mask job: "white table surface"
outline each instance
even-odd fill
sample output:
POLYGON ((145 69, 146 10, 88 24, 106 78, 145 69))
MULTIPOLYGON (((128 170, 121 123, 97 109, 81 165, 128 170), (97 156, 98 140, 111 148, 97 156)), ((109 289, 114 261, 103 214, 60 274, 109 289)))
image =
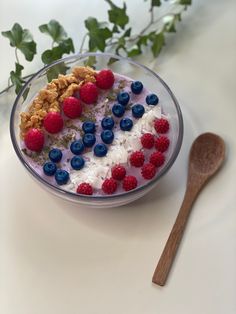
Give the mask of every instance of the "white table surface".
MULTIPOLYGON (((161 182, 160 186, 139 201, 121 208, 89 210, 70 204, 50 195, 35 183, 22 167, 13 150, 8 131, 9 116, 14 95, 10 93, 0 96, 0 300, 0 314, 7 314, 158 314, 236 314, 236 177, 236 88, 235 84, 236 60, 236 1, 195 0, 191 8, 184 14, 182 22, 178 26, 176 35, 168 37, 167 45, 159 59, 154 62, 150 55, 138 59, 158 72, 168 83, 179 100, 184 116, 185 132, 182 150, 172 169, 161 182), (225 139, 227 147, 227 159, 223 168, 202 192, 195 204, 187 229, 166 286, 162 288, 151 284, 151 277, 173 224, 184 194, 186 180, 188 152, 192 141, 199 134, 206 131, 216 132, 225 139)), ((78 38, 77 49, 84 31, 82 22, 88 15, 105 18, 107 5, 100 1, 61 1, 0 0, 0 31, 9 29, 15 21, 31 29, 40 42, 39 51, 47 47, 50 41, 37 30, 37 26, 54 18, 59 19, 74 39, 78 38)), ((10 70, 14 62, 14 52, 9 47, 7 40, 0 36, 0 86, 4 87, 10 70)), ((147 4, 129 0, 127 3, 134 27, 138 28, 147 4)), ((28 66, 29 71, 34 70, 41 65, 38 56, 34 63, 28 66)))

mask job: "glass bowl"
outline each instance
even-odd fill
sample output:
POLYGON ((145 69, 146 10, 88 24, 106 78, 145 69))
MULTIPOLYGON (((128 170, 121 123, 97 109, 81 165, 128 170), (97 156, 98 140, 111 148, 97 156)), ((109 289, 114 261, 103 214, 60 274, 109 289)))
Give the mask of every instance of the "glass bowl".
POLYGON ((183 135, 183 121, 181 111, 177 101, 167 84, 154 72, 146 67, 130 59, 107 53, 87 53, 74 55, 57 61, 43 68, 28 80, 16 98, 12 109, 10 121, 10 131, 12 143, 16 153, 22 164, 27 170, 30 175, 44 188, 50 192, 62 198, 79 204, 88 207, 114 207, 126 204, 138 199, 147 193, 157 185, 159 181, 167 172, 172 166, 177 157, 181 147, 183 135), (63 187, 52 185, 36 173, 27 160, 21 149, 21 143, 19 126, 20 122, 20 113, 26 110, 33 98, 37 95, 38 91, 46 86, 48 82, 48 76, 62 68, 66 69, 66 73, 70 73, 75 66, 91 65, 93 63, 94 70, 99 70, 104 68, 108 68, 115 72, 133 79, 142 81, 143 85, 147 87, 152 92, 157 94, 162 103, 162 111, 169 116, 169 121, 172 129, 169 131, 170 145, 164 166, 160 170, 155 177, 144 185, 140 186, 133 190, 120 194, 100 196, 90 195, 92 196, 81 195, 63 190, 63 187))

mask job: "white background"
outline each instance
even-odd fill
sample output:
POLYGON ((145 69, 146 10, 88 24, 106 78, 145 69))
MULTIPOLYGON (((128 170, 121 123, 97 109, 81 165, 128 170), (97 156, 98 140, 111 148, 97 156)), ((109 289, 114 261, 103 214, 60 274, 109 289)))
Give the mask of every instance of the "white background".
MULTIPOLYGON (((155 190, 137 202, 120 208, 89 210, 65 202, 48 194, 30 178, 17 159, 11 145, 8 128, 10 111, 14 95, 10 93, 0 96, 0 294, 0 314, 7 314, 158 314, 236 314, 236 195, 235 191, 236 157, 236 87, 236 5, 235 1, 195 0, 193 4, 183 16, 183 21, 177 25, 177 34, 168 36, 167 44, 159 58, 155 60, 149 55, 140 57, 139 61, 157 71, 173 90, 182 108, 185 126, 185 134, 181 152, 173 167, 155 190), (223 168, 202 192, 194 207, 185 235, 166 286, 162 288, 151 284, 151 277, 173 224, 184 194, 186 180, 188 152, 194 137, 206 131, 216 132, 226 140, 227 158, 223 168)), ((37 26, 47 22, 52 18, 58 19, 75 41, 77 51, 84 32, 83 21, 90 15, 105 20, 107 5, 104 1, 61 1, 0 0, 0 31, 8 30, 16 21, 31 30, 39 44, 38 51, 43 51, 51 41, 37 30, 37 26)), ((9 71, 14 67, 14 50, 9 47, 8 40, 0 36, 0 87, 5 87, 9 71)), ((128 0, 127 5, 132 24, 137 31, 145 23, 147 3, 128 0)), ((32 64, 25 64, 28 73, 41 67, 39 55, 32 64)))

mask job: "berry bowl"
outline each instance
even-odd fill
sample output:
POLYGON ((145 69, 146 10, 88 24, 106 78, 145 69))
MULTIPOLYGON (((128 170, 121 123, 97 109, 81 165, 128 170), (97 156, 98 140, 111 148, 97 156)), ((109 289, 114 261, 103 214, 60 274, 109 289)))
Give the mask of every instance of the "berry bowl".
POLYGON ((57 61, 45 67, 36 73, 24 86, 18 95, 12 109, 10 121, 10 129, 12 144, 19 159, 28 172, 43 188, 56 195, 85 207, 115 207, 129 203, 141 197, 153 189, 172 166, 177 157, 181 147, 183 135, 183 121, 181 111, 177 101, 170 89, 166 84, 157 74, 146 67, 129 59, 106 53, 89 53, 74 55, 57 61))

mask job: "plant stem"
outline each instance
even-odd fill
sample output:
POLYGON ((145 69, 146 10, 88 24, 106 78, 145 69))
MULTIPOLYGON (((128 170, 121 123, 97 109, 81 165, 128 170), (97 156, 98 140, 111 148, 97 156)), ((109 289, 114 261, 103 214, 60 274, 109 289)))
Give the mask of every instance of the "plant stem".
POLYGON ((18 50, 19 49, 15 48, 15 57, 18 64, 20 64, 18 56, 18 50))
POLYGON ((86 32, 82 39, 81 45, 79 51, 79 53, 82 53, 83 52, 83 48, 87 35, 88 37, 88 32, 87 34, 86 32))

